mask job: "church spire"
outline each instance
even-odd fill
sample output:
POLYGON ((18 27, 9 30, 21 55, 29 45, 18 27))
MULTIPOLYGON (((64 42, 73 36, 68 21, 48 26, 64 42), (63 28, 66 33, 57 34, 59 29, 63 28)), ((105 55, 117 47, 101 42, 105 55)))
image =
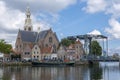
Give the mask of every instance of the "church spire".
POLYGON ((27 18, 30 18, 30 14, 31 16, 29 5, 26 10, 26 14, 27 18))
POLYGON ((30 15, 31 17, 31 14, 29 6, 28 6, 26 10, 26 17, 24 26, 24 30, 27 31, 32 31, 33 30, 31 20, 30 15))

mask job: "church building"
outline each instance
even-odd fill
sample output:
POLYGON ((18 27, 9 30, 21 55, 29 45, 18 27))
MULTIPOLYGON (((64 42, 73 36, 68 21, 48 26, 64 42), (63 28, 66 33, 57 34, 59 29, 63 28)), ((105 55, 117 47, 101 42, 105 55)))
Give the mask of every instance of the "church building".
POLYGON ((24 26, 24 30, 19 30, 17 36, 15 44, 15 49, 16 53, 21 55, 21 59, 23 60, 36 59, 41 60, 47 56, 47 57, 51 55, 50 54, 58 52, 57 51, 57 49, 59 45, 59 41, 55 32, 54 33, 50 27, 50 29, 38 32, 37 31, 33 31, 32 21, 31 17, 31 13, 29 7, 27 7, 26 12, 26 17, 24 26))

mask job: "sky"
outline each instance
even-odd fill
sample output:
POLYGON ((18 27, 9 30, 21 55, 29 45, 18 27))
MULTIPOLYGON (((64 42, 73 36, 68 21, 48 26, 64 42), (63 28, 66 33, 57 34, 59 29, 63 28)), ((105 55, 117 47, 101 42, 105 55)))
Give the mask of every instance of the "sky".
POLYGON ((41 31, 47 29, 52 28, 53 31, 56 32, 57 36, 58 36, 59 40, 68 36, 80 35, 89 34, 87 33, 96 34, 101 34, 107 36, 109 40, 108 42, 109 46, 108 48, 110 53, 120 53, 120 8, 120 0, 0 0, 0 35, 0 39, 5 39, 6 42, 12 44, 13 46, 14 47, 17 34, 19 29, 23 30, 24 25, 26 16, 25 14, 27 6, 29 6, 30 7, 31 15, 32 22, 34 31, 37 31, 37 29, 39 26, 41 31))

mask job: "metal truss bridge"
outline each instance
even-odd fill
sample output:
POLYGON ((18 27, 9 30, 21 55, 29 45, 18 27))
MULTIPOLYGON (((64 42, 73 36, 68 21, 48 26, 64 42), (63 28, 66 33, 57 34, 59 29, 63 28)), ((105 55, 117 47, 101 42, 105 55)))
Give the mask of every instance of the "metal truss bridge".
POLYGON ((84 41, 84 45, 83 43, 84 49, 86 54, 90 54, 92 50, 91 49, 91 41, 94 39, 101 39, 103 41, 102 48, 102 52, 104 55, 105 56, 109 55, 108 54, 108 38, 106 36, 102 35, 94 35, 90 34, 87 34, 83 35, 78 35, 72 36, 68 36, 67 39, 74 40, 79 39, 84 41), (106 53, 107 54, 104 54, 104 50, 106 53), (106 41, 106 45, 105 43, 106 41))

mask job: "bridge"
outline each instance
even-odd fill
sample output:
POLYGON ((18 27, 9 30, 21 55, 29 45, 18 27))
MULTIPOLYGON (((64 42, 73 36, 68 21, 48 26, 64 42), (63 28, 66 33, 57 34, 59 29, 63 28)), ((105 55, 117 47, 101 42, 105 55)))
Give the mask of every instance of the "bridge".
POLYGON ((85 60, 90 61, 101 62, 119 62, 119 59, 109 59, 105 58, 107 59, 87 59, 85 60))
POLYGON ((86 54, 91 54, 92 51, 91 46, 91 41, 95 39, 98 40, 96 39, 101 39, 101 42, 103 42, 101 48, 102 46, 102 51, 103 55, 105 50, 106 52, 105 56, 109 55, 108 54, 108 38, 106 36, 102 35, 94 35, 90 34, 86 34, 84 35, 78 35, 72 36, 68 36, 67 39, 74 40, 79 39, 84 41, 84 42, 83 46, 86 54), (106 45, 105 43, 106 41, 106 45))
POLYGON ((80 59, 83 61, 88 61, 90 63, 103 62, 119 62, 120 60, 119 58, 114 58, 110 56, 105 57, 103 56, 84 56, 84 57, 80 59))
POLYGON ((118 58, 113 58, 109 56, 108 55, 108 37, 107 37, 103 35, 96 35, 90 34, 87 34, 83 35, 78 35, 72 36, 68 36, 67 39, 74 40, 79 39, 84 41, 83 44, 84 42, 83 47, 87 56, 84 56, 81 60, 85 61, 94 62, 119 62, 120 59, 118 58), (102 48, 102 55, 104 56, 96 56, 92 55, 91 57, 92 48, 91 50, 91 41, 94 40, 95 38, 97 40, 98 39, 102 40, 100 41, 103 42, 101 46, 102 48), (105 43, 106 41, 106 45, 105 43))

